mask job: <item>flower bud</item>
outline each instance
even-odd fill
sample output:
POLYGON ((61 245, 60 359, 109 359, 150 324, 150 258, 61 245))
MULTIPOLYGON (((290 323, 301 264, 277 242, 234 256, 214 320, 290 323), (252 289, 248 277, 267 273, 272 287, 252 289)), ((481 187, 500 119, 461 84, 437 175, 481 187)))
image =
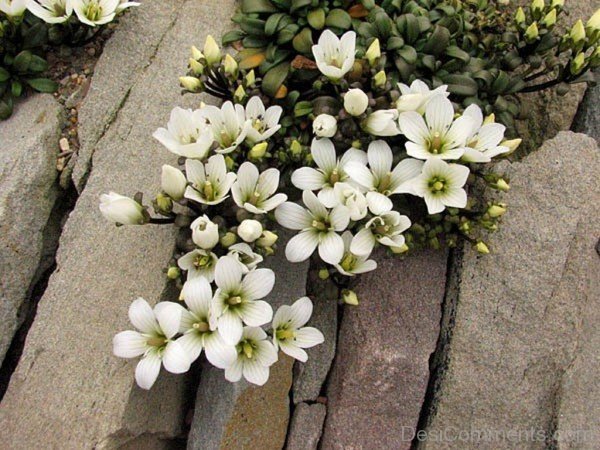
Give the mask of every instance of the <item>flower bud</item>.
POLYGON ((220 244, 224 247, 227 248, 236 243, 237 239, 237 235, 231 232, 227 232, 220 240, 220 244))
POLYGON ((387 78, 384 70, 380 70, 373 78, 373 86, 377 88, 383 88, 387 82, 387 78))
POLYGON ((180 83, 183 88, 190 92, 199 92, 202 88, 202 83, 198 78, 189 76, 185 76, 179 78, 180 83))
POLYGON ((586 36, 586 33, 585 28, 582 21, 578 20, 572 28, 570 32, 569 36, 573 43, 577 44, 585 40, 586 36))
POLYGON ((543 0, 533 0, 531 6, 533 12, 537 13, 541 13, 545 6, 545 1, 543 0))
POLYGON ((313 132, 319 137, 332 137, 336 134, 337 130, 337 122, 336 118, 328 114, 320 114, 314 119, 313 124, 313 132))
POLYGON ((236 76, 237 78, 238 68, 238 64, 234 58, 229 54, 226 54, 224 61, 224 65, 223 63, 225 73, 230 75, 235 78, 236 76))
POLYGON ((195 60, 191 57, 189 60, 189 66, 191 71, 196 75, 202 75, 204 70, 204 66, 199 62, 195 60))
POLYGON ((475 247, 478 252, 482 254, 489 254, 490 252, 489 248, 487 246, 484 242, 480 241, 476 244, 476 246, 475 247))
POLYGON ((246 92, 243 86, 241 85, 240 84, 234 93, 234 98, 238 103, 243 101, 247 95, 246 96, 246 92))
POLYGON ((398 246, 390 247, 391 251, 395 254, 400 254, 404 253, 409 250, 409 247, 405 244, 401 245, 403 246, 398 246))
POLYGON ((533 22, 526 30, 525 32, 525 36, 527 40, 531 41, 535 40, 539 36, 539 32, 537 24, 537 22, 533 22))
POLYGON ((254 70, 252 70, 246 74, 245 79, 245 83, 246 87, 250 87, 254 86, 256 79, 254 70))
POLYGON ((552 0, 551 5, 552 8, 561 8, 564 6, 565 0, 552 0))
POLYGON ((571 73, 576 75, 577 74, 582 70, 585 64, 585 53, 581 52, 577 54, 577 55, 571 62, 570 69, 571 73))
POLYGON ((187 185, 187 181, 185 176, 182 171, 174 167, 167 165, 162 165, 161 182, 161 189, 174 200, 177 201, 182 199, 187 185))
POLYGON ((484 125, 495 123, 495 114, 493 113, 489 115, 484 119, 483 124, 484 125))
POLYGON ((381 56, 381 52, 379 39, 376 38, 371 44, 367 50, 365 55, 371 66, 374 66, 376 62, 381 56))
POLYGON ((170 266, 167 270, 167 278, 174 280, 179 278, 181 274, 181 270, 176 266, 170 266))
POLYGON ((302 153, 303 148, 301 144, 298 140, 293 140, 290 146, 290 152, 294 155, 296 156, 302 153))
POLYGON ((319 270, 318 275, 319 279, 323 280, 327 280, 329 277, 329 270, 325 268, 319 270))
POLYGON ((203 53, 197 48, 197 47, 193 46, 191 48, 191 56, 194 60, 198 61, 204 57, 203 53))
POLYGON ((501 142, 500 145, 509 148, 509 152, 504 154, 505 156, 510 154, 514 152, 520 145, 522 141, 522 139, 518 138, 519 139, 506 140, 501 142))
POLYGON ((354 291, 347 289, 343 289, 342 292, 342 301, 347 304, 350 305, 356 306, 360 303, 359 302, 357 295, 354 291))
POLYGON ((208 64, 209 65, 213 65, 221 61, 221 52, 219 46, 211 35, 208 35, 206 39, 205 44, 203 50, 204 55, 208 64))
POLYGON ((519 7, 516 12, 515 15, 515 22, 519 25, 523 24, 526 20, 526 17, 523 9, 521 8, 523 7, 519 7))
POLYGON ((250 219, 246 219, 238 226, 237 233, 245 242, 249 243, 253 242, 259 238, 263 232, 263 228, 260 222, 256 220, 250 219))
POLYGON ((551 27, 555 25, 557 20, 557 13, 556 9, 552 9, 543 19, 542 22, 545 26, 550 28, 551 27))
POLYGON ((265 156, 267 148, 268 148, 268 143, 266 142, 262 142, 255 144, 249 152, 248 155, 249 159, 254 160, 263 158, 265 156))
POLYGON ((230 156, 226 156, 225 159, 226 167, 228 171, 232 171, 234 167, 235 163, 235 162, 230 156))
POLYGON ((591 31, 596 31, 600 30, 600 9, 598 9, 587 22, 586 27, 588 29, 591 31))
POLYGON ((275 244, 278 239, 278 235, 268 230, 264 230, 260 238, 256 241, 256 245, 259 247, 267 248, 265 247, 271 247, 275 244))
POLYGON ((208 218, 208 216, 204 215, 194 220, 190 226, 192 230, 192 240, 197 246, 205 250, 209 250, 216 246, 219 241, 219 233, 218 226, 208 218))
POLYGON ((162 214, 171 214, 173 207, 173 200, 169 196, 162 193, 158 193, 156 197, 153 205, 157 211, 162 214))
POLYGON ((502 178, 500 178, 495 184, 496 189, 497 189, 504 192, 508 192, 510 188, 509 184, 502 178))
POLYGON ((113 192, 101 195, 99 208, 103 216, 108 220, 115 223, 125 225, 139 225, 145 223, 145 218, 143 212, 143 207, 137 202, 129 197, 123 196, 113 192))
POLYGON ((489 216, 493 218, 496 218, 502 216, 506 211, 506 205, 504 204, 492 204, 486 211, 489 216))
POLYGON ((368 96, 360 89, 351 89, 344 95, 344 108, 350 115, 354 116, 358 116, 362 114, 366 111, 369 101, 368 96))

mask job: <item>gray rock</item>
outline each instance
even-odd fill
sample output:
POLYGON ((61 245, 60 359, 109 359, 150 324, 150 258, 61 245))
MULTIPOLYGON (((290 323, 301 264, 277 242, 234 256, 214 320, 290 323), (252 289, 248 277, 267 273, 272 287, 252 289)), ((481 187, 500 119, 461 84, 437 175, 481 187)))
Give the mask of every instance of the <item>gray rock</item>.
MULTIPOLYGON (((565 413, 564 427, 584 421, 591 427, 597 426, 598 402, 582 395, 581 384, 594 384, 589 393, 598 392, 597 376, 589 380, 580 378, 590 371, 599 369, 597 360, 586 359, 582 368, 573 363, 590 351, 587 340, 598 339, 585 333, 589 327, 598 328, 594 318, 586 315, 587 308, 598 310, 600 303, 597 255, 593 255, 598 236, 597 206, 600 202, 600 181, 597 176, 599 154, 595 140, 565 131, 519 163, 510 166, 511 191, 502 198, 510 206, 500 230, 489 239, 493 253, 483 258, 472 251, 465 251, 458 285, 454 325, 446 356, 446 367, 439 377, 426 430, 430 436, 440 436, 445 430, 495 432, 486 444, 470 439, 460 443, 462 449, 497 448, 543 448, 552 443, 552 433, 561 427, 560 415, 565 413), (525 435, 532 430, 544 436, 540 441, 525 435), (584 418, 580 412, 592 409, 594 413, 584 418), (570 394, 562 395, 566 385, 570 394), (579 381, 569 382, 565 375, 579 381), (576 405, 577 401, 589 403, 576 405)), ((428 441, 421 448, 456 448, 453 442, 428 441)))
MULTIPOLYGON (((177 20, 165 35, 157 52, 132 88, 113 122, 104 133, 93 156, 93 169, 85 188, 65 226, 57 256, 57 267, 40 302, 37 315, 28 336, 22 358, 11 380, 0 411, 0 440, 6 449, 38 448, 99 449, 116 448, 142 435, 164 439, 178 436, 182 430, 186 392, 186 377, 162 373, 152 391, 143 391, 135 386, 134 373, 135 363, 112 356, 112 337, 117 332, 131 327, 127 318, 127 310, 134 297, 141 296, 152 302, 169 298, 166 281, 161 269, 166 266, 174 251, 175 233, 174 228, 153 226, 116 228, 103 220, 98 210, 99 195, 111 189, 130 196, 139 189, 145 193, 147 199, 156 193, 162 163, 175 163, 176 158, 151 137, 154 130, 167 122, 171 108, 179 104, 190 106, 199 102, 197 95, 181 100, 177 76, 185 71, 190 45, 204 42, 207 29, 219 36, 228 24, 237 4, 232 0, 216 3, 189 1, 168 3, 172 6, 179 6, 177 20)), ((145 24, 133 50, 114 45, 108 47, 101 58, 111 58, 115 69, 120 63, 118 55, 145 51, 146 44, 142 32, 149 24, 145 24)), ((165 18, 150 15, 147 19, 162 24, 165 18)), ((153 4, 166 2, 146 2, 132 15, 153 4)))
MULTIPOLYGON (((134 8, 121 18, 113 37, 106 43, 102 56, 95 67, 92 82, 78 113, 78 134, 80 146, 72 176, 76 189, 81 192, 85 184, 92 162, 92 157, 96 149, 101 148, 97 145, 111 123, 116 120, 118 114, 135 86, 141 82, 147 82, 146 71, 152 64, 157 52, 158 46, 162 43, 175 21, 185 2, 184 0, 168 0, 170 1, 147 2, 140 8, 134 8)), ((169 83, 176 85, 179 73, 171 72, 169 83)), ((172 105, 164 103, 163 108, 168 111, 172 105)), ((181 67, 182 74, 186 69, 181 67)))
POLYGON ((588 89, 575 118, 573 126, 573 131, 584 133, 600 142, 600 86, 597 85, 588 89))
POLYGON ((287 439, 286 450, 316 450, 322 433, 322 429, 326 414, 326 406, 319 403, 310 404, 304 403, 299 403, 295 408, 290 427, 287 439))
POLYGON ((355 307, 345 305, 338 343, 337 353, 327 391, 327 415, 321 446, 325 449, 379 449, 383 448, 410 449, 411 434, 404 431, 416 428, 429 378, 429 358, 435 348, 438 337, 442 303, 445 291, 447 256, 445 252, 419 251, 402 259, 395 256, 384 256, 381 250, 377 253, 378 269, 361 277, 355 290, 361 303, 355 307))
MULTIPOLYGON (((196 407, 188 444, 188 450, 196 450, 261 448, 279 450, 283 447, 289 419, 289 391, 291 387, 293 360, 280 352, 280 360, 271 370, 271 374, 267 384, 259 388, 245 382, 231 383, 224 379, 223 372, 213 368, 203 369, 196 399, 196 407), (202 405, 210 405, 209 409, 202 405)), ((306 281, 309 262, 294 264, 286 260, 284 250, 286 242, 294 234, 288 231, 278 230, 279 236, 278 249, 274 255, 266 259, 263 267, 269 267, 277 271, 274 289, 265 300, 272 304, 274 311, 283 304, 289 304, 306 295, 306 281)))
POLYGON ((18 105, 12 117, 0 124, 0 217, 0 364, 3 359, 15 332, 24 318, 19 316, 19 309, 27 298, 42 256, 44 238, 43 234, 56 198, 56 160, 62 107, 49 95, 35 95, 18 105))
POLYGON ((310 359, 305 363, 296 362, 294 373, 293 398, 294 403, 309 401, 315 401, 320 394, 329 372, 335 354, 337 335, 337 317, 339 293, 337 287, 329 280, 325 281, 318 279, 318 271, 312 270, 310 274, 307 286, 309 296, 313 302, 314 307, 312 316, 309 325, 318 328, 324 335, 325 341, 320 345, 307 350, 310 359))

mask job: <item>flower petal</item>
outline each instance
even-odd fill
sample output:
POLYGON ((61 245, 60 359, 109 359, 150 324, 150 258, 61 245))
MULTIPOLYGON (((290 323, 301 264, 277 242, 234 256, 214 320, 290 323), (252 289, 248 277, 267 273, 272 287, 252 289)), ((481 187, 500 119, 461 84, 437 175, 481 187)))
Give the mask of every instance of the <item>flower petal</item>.
POLYGON ((236 345, 241 339, 243 331, 243 326, 241 318, 237 314, 230 310, 226 310, 219 318, 217 322, 218 324, 218 331, 226 344, 231 345, 236 345))
POLYGON ((147 338, 140 333, 135 331, 128 330, 121 332, 114 336, 113 341, 113 353, 117 356, 123 358, 134 358, 144 354, 148 347, 147 344, 147 338))
POLYGON ((219 259, 216 266, 215 275, 215 282, 219 288, 225 292, 229 292, 238 288, 241 283, 243 271, 236 259, 230 256, 224 256, 219 259))
POLYGON ((318 246, 319 254, 322 260, 330 264, 337 264, 342 258, 344 254, 344 244, 341 236, 331 230, 330 232, 321 234, 320 241, 318 246))
POLYGON ((305 350, 301 349, 300 347, 296 345, 292 342, 286 340, 279 343, 280 348, 284 353, 301 362, 306 362, 308 359, 308 355, 305 350))
POLYGON ((245 302, 241 305, 239 313, 244 323, 249 326, 254 327, 258 327, 270 322, 273 316, 273 311, 271 305, 264 301, 253 301, 251 302, 245 302))
POLYGON ((310 257, 316 248, 319 242, 318 233, 313 230, 302 232, 289 240, 285 250, 286 259, 291 262, 299 262, 304 261, 310 257))
POLYGON ((393 205, 392 201, 386 196, 378 192, 369 192, 365 195, 367 200, 369 209, 374 215, 380 215, 389 211, 392 209, 393 205))
POLYGON ((270 269, 263 268, 261 269, 257 269, 247 274, 242 281, 242 292, 247 299, 257 300, 265 297, 272 291, 275 281, 275 273, 270 269))
POLYGON ((182 313, 184 309, 181 305, 168 301, 163 301, 156 304, 154 308, 154 312, 161 328, 165 336, 169 339, 179 332, 182 313))
POLYGON ((198 277, 187 280, 182 289, 182 297, 189 309, 197 315, 202 316, 207 315, 209 310, 211 301, 213 296, 212 290, 209 282, 203 277, 198 277))
POLYGON ((153 386, 159 374, 161 365, 161 360, 156 352, 150 352, 138 362, 135 372, 135 380, 139 387, 148 391, 153 386))
POLYGON ((295 341, 301 348, 309 348, 315 346, 324 342, 324 337, 321 331, 315 328, 311 327, 306 327, 299 329, 296 333, 295 337, 295 341))
POLYGON ((189 370, 191 363, 191 359, 179 342, 175 341, 170 341, 167 345, 164 351, 162 361, 166 370, 172 373, 178 374, 186 372, 189 370))
POLYGON ((306 209, 295 203, 289 202, 285 202, 275 209, 275 218, 279 224, 286 228, 294 230, 302 230, 311 226, 312 221, 312 217, 306 209))
POLYGON ((153 311, 147 301, 140 297, 132 302, 129 309, 129 318, 134 327, 144 333, 155 334, 161 331, 153 311))
POLYGON ((376 242, 375 238, 369 229, 363 227, 354 237, 351 244, 350 249, 353 254, 361 256, 362 255, 368 255, 371 253, 376 242))
POLYGON ((261 386, 265 384, 268 380, 269 376, 269 368, 261 365, 255 361, 249 360, 244 363, 243 368, 243 374, 245 379, 249 382, 256 385, 261 386))
MULTIPOLYGON (((194 362, 200 355, 203 348, 203 341, 202 336, 195 332, 190 332, 175 340, 181 346, 191 362, 194 362)), ((213 333, 214 335, 218 335, 218 333, 213 333)))
POLYGON ((290 308, 291 317, 290 318, 290 325, 294 328, 298 328, 303 326, 307 323, 311 316, 313 311, 313 304, 309 297, 302 297, 292 304, 290 308))
POLYGON ((369 144, 367 155, 370 168, 379 180, 380 179, 387 175, 391 170, 393 161, 393 157, 391 149, 385 141, 381 140, 376 140, 369 144))
POLYGON ((313 139, 311 145, 311 152, 313 159, 319 168, 327 172, 333 170, 336 166, 337 161, 335 147, 331 140, 327 138, 322 138, 320 139, 313 139))
POLYGON ((227 345, 220 335, 217 333, 213 333, 209 335, 205 335, 204 340, 205 352, 207 360, 216 367, 222 369, 229 367, 234 364, 237 358, 237 351, 234 345, 227 345))
POLYGON ((294 171, 291 178, 292 184, 297 188, 301 190, 316 190, 321 189, 326 182, 325 175, 321 172, 313 168, 307 167, 303 167, 294 171))

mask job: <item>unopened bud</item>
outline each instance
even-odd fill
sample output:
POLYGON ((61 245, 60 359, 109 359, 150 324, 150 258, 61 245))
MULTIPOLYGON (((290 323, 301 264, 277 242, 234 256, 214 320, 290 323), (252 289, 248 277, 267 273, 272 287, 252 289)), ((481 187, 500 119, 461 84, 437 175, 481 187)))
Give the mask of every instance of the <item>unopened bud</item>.
POLYGON ((254 160, 263 158, 265 156, 267 148, 268 148, 268 143, 266 142, 261 142, 256 144, 255 144, 249 152, 248 155, 249 159, 254 159, 254 160))
POLYGON ((225 159, 226 167, 228 171, 232 171, 235 164, 235 162, 230 156, 226 156, 225 159))
POLYGON ((582 21, 578 20, 572 28, 570 32, 569 36, 573 43, 577 44, 584 41, 586 37, 586 33, 585 28, 582 21))
POLYGON ((211 35, 208 35, 206 39, 205 44, 203 50, 204 55, 208 64, 213 65, 219 63, 221 60, 221 52, 219 46, 211 35))
POLYGON ((531 4, 532 11, 539 13, 544 9, 545 5, 545 1, 543 0, 533 0, 531 4))
POLYGON ((256 241, 256 245, 259 247, 271 247, 275 244, 278 239, 278 235, 268 230, 264 230, 260 238, 256 241))
POLYGON ((237 239, 236 233, 228 232, 227 233, 223 235, 220 239, 220 243, 223 247, 227 248, 236 243, 237 239))
POLYGON ((199 92, 202 88, 202 84, 200 80, 198 78, 189 76, 184 76, 186 77, 180 77, 179 79, 181 86, 185 89, 190 92, 199 92))
POLYGON ((172 211, 173 207, 173 202, 171 198, 169 196, 162 193, 160 193, 156 195, 155 203, 157 210, 163 213, 169 213, 172 211))
POLYGON ((254 70, 252 70, 246 74, 245 79, 245 83, 246 87, 253 87, 255 83, 256 79, 254 70))
POLYGON ((328 269, 320 269, 318 273, 318 275, 321 280, 325 280, 329 278, 329 273, 328 269))
POLYGON ((495 123, 495 114, 493 113, 489 115, 484 119, 483 124, 484 125, 495 123))
POLYGON ((237 77, 238 69, 238 64, 234 58, 229 54, 226 54, 224 61, 224 65, 223 63, 225 73, 230 75, 233 77, 237 77))
POLYGON ((552 9, 544 18, 542 22, 545 26, 549 27, 549 28, 555 25, 557 20, 557 13, 556 9, 552 9))
POLYGON ((290 146, 290 151, 293 155, 297 156, 297 155, 301 154, 302 150, 302 146, 300 142, 297 140, 293 140, 290 146))
POLYGON ((376 62, 381 56, 381 52, 379 39, 376 38, 371 44, 367 50, 365 55, 371 66, 374 66, 376 62))
POLYGON ((487 209, 487 213, 490 217, 495 218, 502 216, 506 211, 506 205, 504 204, 493 204, 487 209))
POLYGON ((504 192, 508 192, 510 188, 509 184, 502 178, 500 178, 495 184, 496 189, 497 189, 504 192))
POLYGON ((342 301, 347 304, 350 305, 356 306, 360 303, 359 302, 357 295, 354 291, 348 289, 344 289, 343 291, 342 289, 342 301))
POLYGON ((565 0, 552 0, 551 5, 552 8, 561 8, 564 6, 565 0))
POLYGON ((516 12, 515 15, 515 22, 520 25, 521 24, 522 24, 526 21, 526 17, 524 11, 522 7, 519 7, 516 12))
POLYGON ((490 252, 489 248, 487 246, 484 242, 480 241, 476 244, 476 246, 475 247, 478 252, 482 254, 489 254, 490 252))
POLYGON ((179 268, 175 266, 170 266, 167 271, 167 278, 171 279, 172 280, 178 279, 180 276, 181 272, 179 268))
POLYGON ((189 60, 189 66, 191 71, 196 75, 202 75, 204 70, 204 66, 199 62, 195 60, 191 57, 189 60))
POLYGON ((578 74, 583 68, 585 64, 585 53, 581 52, 577 54, 577 55, 571 62, 570 69, 572 74, 578 74))
POLYGON ((197 48, 197 47, 193 46, 191 48, 191 56, 194 60, 198 61, 204 57, 203 53, 197 48))
POLYGON ((518 138, 517 139, 507 140, 501 142, 500 145, 509 148, 509 152, 505 153, 504 156, 506 156, 513 153, 520 145, 522 141, 522 139, 518 138))
POLYGON ((247 96, 244 87, 241 85, 240 84, 234 93, 234 99, 238 102, 242 102, 245 98, 247 96))
POLYGON ((539 35, 539 32, 537 24, 537 22, 533 22, 526 30, 525 33, 525 37, 530 41, 536 40, 539 35))
POLYGON ((409 250, 409 247, 405 244, 404 244, 401 246, 395 247, 397 246, 391 247, 391 251, 395 254, 400 254, 404 253, 409 250))
POLYGON ((374 87, 381 88, 385 86, 387 79, 386 74, 384 70, 380 70, 373 78, 373 83, 374 87))

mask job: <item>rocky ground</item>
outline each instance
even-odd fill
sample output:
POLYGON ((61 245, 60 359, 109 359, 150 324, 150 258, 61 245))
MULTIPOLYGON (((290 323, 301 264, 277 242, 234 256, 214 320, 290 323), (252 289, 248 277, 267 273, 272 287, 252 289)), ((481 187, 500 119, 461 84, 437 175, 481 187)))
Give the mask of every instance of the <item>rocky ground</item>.
POLYGON ((597 350, 600 343, 600 262, 597 247, 600 231, 596 205, 600 202, 598 143, 590 137, 565 130, 573 129, 598 139, 598 88, 590 90, 579 108, 580 93, 545 105, 553 122, 542 146, 516 163, 504 162, 513 189, 504 197, 510 207, 500 231, 491 238, 492 255, 480 257, 469 248, 448 253, 427 251, 401 259, 379 255, 380 270, 363 277, 356 289, 362 301, 358 307, 337 306, 338 290, 327 281, 321 281, 308 264, 289 264, 282 255, 270 259, 280 276, 269 300, 276 305, 309 294, 316 305, 312 322, 324 332, 327 343, 312 350, 305 366, 282 358, 265 387, 226 383, 220 371, 200 365, 185 377, 163 373, 151 392, 138 389, 133 378, 133 363, 111 356, 111 336, 128 325, 126 311, 133 297, 140 295, 152 302, 174 298, 174 291, 161 272, 173 253, 175 235, 167 227, 117 228, 105 223, 98 212, 98 196, 110 188, 125 194, 153 195, 161 164, 175 162, 150 135, 166 122, 173 105, 192 107, 198 98, 182 97, 176 79, 184 71, 190 45, 200 45, 208 33, 219 35, 229 28, 236 1, 209 2, 171 0, 146 3, 125 16, 108 41, 96 64, 99 49, 85 50, 80 67, 68 74, 58 61, 56 77, 65 81, 59 99, 38 94, 21 103, 10 120, 0 123, 0 324, 0 361, 8 353, 0 373, 6 392, 0 406, 0 441, 5 449, 268 449, 474 449, 523 448, 592 449, 600 447, 600 381, 597 350))

